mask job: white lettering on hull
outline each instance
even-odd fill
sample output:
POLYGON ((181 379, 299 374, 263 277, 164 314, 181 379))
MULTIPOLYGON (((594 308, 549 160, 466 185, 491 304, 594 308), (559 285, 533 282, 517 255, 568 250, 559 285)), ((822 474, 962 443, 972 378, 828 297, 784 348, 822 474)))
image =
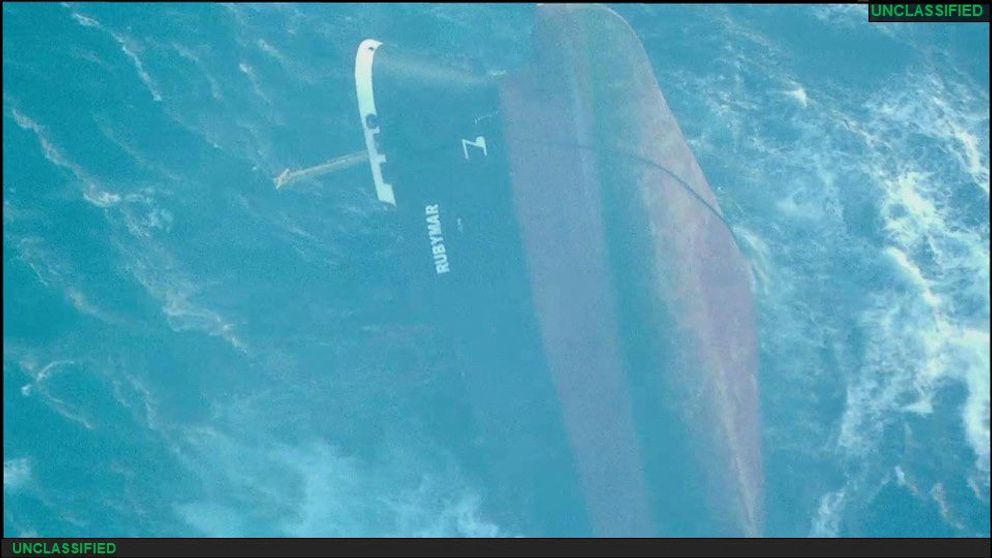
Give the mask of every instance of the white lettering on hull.
POLYGON ((449 272, 450 268, 444 242, 442 227, 440 219, 439 208, 439 204, 425 205, 425 212, 428 229, 428 235, 431 245, 431 249, 436 272, 438 275, 449 272))

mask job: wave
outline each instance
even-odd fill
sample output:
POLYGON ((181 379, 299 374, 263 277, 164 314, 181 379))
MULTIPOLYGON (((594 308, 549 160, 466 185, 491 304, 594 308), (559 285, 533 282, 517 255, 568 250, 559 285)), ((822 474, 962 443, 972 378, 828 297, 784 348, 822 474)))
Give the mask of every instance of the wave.
POLYGON ((203 499, 175 504, 175 512, 201 536, 270 536, 311 537, 344 536, 377 537, 419 536, 429 537, 474 536, 492 537, 505 535, 501 529, 481 515, 479 497, 461 481, 452 463, 393 444, 374 460, 345 455, 329 443, 317 440, 297 445, 274 442, 244 442, 210 427, 188 430, 184 445, 189 466, 203 481, 205 493, 203 499))

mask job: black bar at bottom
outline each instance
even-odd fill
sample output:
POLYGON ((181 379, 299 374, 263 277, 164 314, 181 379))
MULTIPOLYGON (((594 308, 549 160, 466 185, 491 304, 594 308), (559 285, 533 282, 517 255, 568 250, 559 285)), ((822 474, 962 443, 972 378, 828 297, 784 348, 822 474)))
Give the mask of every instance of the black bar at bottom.
POLYGON ((23 539, 3 538, 2 556, 100 556, 143 557, 206 556, 242 556, 246 557, 351 555, 358 556, 500 556, 545 555, 638 557, 643 556, 784 556, 887 556, 900 557, 963 556, 990 556, 990 539, 729 539, 402 539, 320 538, 302 539, 275 538, 237 539, 203 538, 155 538, 59 539, 43 538, 23 539), (111 545, 97 546, 99 542, 112 544, 113 553, 109 552, 111 545), (103 550, 81 553, 83 548, 103 550), (52 551, 75 550, 76 554, 52 551))

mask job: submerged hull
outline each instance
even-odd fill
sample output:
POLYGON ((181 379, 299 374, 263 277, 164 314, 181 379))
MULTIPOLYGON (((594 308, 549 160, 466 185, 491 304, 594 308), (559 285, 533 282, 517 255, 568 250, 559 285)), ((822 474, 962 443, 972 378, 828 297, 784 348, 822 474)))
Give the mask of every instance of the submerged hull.
POLYGON ((761 470, 757 404, 755 319, 749 267, 716 209, 718 205, 661 93, 644 50, 627 24, 606 8, 549 6, 539 9, 534 35, 536 57, 528 72, 517 75, 503 88, 515 205, 523 230, 537 313, 552 374, 555 380, 594 525, 601 534, 639 534, 646 523, 666 533, 701 535, 754 535, 760 531, 761 470))
POLYGON ((493 480, 491 498, 505 508, 521 510, 523 526, 537 519, 557 535, 579 522, 603 536, 725 536, 761 534, 762 480, 757 387, 757 344, 750 270, 661 93, 644 50, 630 28, 612 11, 599 7, 555 5, 537 8, 532 62, 524 68, 497 78, 411 59, 385 45, 362 43, 356 69, 360 107, 378 197, 395 206, 406 237, 403 253, 411 276, 411 298, 446 336, 476 416, 479 459, 493 480), (361 52, 375 45, 374 60, 361 52))

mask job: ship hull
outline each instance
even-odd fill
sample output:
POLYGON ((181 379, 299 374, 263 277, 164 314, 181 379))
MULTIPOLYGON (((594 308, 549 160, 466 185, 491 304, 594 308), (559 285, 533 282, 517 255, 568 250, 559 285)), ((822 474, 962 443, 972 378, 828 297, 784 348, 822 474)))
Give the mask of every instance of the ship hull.
POLYGON ((474 454, 487 474, 492 509, 516 510, 521 531, 541 523, 552 536, 591 533, 602 536, 752 536, 761 534, 763 489, 757 383, 757 341, 751 271, 661 92, 644 49, 630 27, 612 11, 598 6, 538 6, 533 35, 533 59, 523 68, 498 77, 407 58, 380 45, 372 68, 376 106, 370 161, 378 160, 405 236, 400 250, 415 308, 435 324, 450 349, 472 408, 478 436, 474 454))

